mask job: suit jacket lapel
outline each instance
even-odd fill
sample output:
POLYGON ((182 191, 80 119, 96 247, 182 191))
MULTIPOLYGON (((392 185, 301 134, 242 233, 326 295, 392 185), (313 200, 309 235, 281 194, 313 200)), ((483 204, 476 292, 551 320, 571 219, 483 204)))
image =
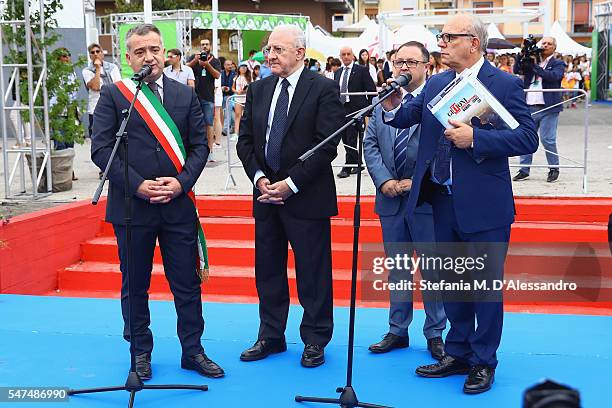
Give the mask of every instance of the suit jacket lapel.
POLYGON ((169 111, 176 106, 176 101, 178 94, 176 87, 169 83, 173 80, 164 75, 163 76, 163 106, 169 111))
POLYGON ((486 59, 477 76, 477 77, 487 89, 490 89, 493 83, 494 79, 497 69, 492 66, 486 59))
POLYGON ((292 98, 291 103, 289 110, 288 116, 287 129, 291 126, 292 122, 295 118, 312 85, 313 77, 310 71, 304 69, 301 74, 292 98))

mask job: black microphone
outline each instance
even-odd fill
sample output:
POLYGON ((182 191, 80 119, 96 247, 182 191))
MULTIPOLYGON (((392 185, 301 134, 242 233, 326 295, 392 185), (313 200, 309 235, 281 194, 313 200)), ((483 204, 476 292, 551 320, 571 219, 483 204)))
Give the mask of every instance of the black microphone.
POLYGON ((133 74, 132 79, 132 80, 137 81, 141 81, 152 73, 152 69, 154 69, 149 65, 143 65, 139 71, 133 74))
POLYGON ((398 90, 403 87, 408 85, 412 79, 411 73, 406 73, 400 75, 379 92, 379 99, 393 92, 398 90))

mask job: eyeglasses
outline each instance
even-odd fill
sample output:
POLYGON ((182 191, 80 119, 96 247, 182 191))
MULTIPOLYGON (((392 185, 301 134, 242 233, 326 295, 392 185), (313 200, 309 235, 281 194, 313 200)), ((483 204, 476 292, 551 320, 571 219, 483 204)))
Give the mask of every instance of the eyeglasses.
POLYGON ((393 66, 396 68, 400 69, 405 65, 409 68, 413 68, 417 67, 419 63, 425 64, 429 62, 428 61, 408 60, 397 60, 393 61, 393 66))
MULTIPOLYGON (((268 46, 270 45, 266 46, 262 49, 263 54, 266 56, 270 55, 272 52, 277 55, 281 55, 285 53, 289 48, 285 48, 280 46, 268 46)), ((292 47, 290 48, 295 48, 296 47, 292 47)))
POLYGON ((90 54, 97 54, 102 52, 102 51, 98 49, 96 50, 92 50, 91 49, 90 54))
POLYGON ((450 42, 456 38, 461 37, 470 37, 472 38, 477 37, 473 34, 465 33, 440 33, 436 35, 437 42, 438 41, 442 40, 441 41, 445 43, 449 43, 450 42))

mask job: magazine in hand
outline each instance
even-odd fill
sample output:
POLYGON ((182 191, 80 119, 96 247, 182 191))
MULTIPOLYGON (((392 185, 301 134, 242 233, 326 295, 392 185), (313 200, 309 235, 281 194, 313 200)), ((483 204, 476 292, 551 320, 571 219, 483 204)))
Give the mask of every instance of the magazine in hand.
POLYGON ((465 75, 460 75, 427 104, 431 112, 446 129, 453 128, 447 121, 454 120, 476 127, 484 126, 488 124, 495 129, 516 129, 519 125, 515 119, 504 107, 485 87, 478 79, 476 75, 469 73, 465 75))

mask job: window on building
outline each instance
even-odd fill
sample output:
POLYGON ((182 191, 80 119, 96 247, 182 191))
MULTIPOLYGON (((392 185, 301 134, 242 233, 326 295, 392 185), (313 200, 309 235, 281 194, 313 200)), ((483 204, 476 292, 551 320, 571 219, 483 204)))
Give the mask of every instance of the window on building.
MULTIPOLYGON (((526 8, 537 8, 541 7, 540 1, 535 0, 523 0, 521 4, 521 7, 526 8)), ((543 22, 542 17, 531 20, 530 22, 543 22)))
POLYGON ((574 32, 589 32, 592 30, 590 13, 591 11, 591 0, 573 0, 573 12, 572 10, 573 22, 572 26, 574 32))
POLYGON ((379 12, 378 13, 378 8, 366 8, 364 12, 364 13, 369 19, 374 20, 375 20, 379 12))
POLYGON ((493 2, 480 1, 477 1, 473 2, 473 8, 475 9, 474 13, 477 14, 488 14, 492 13, 493 2))

